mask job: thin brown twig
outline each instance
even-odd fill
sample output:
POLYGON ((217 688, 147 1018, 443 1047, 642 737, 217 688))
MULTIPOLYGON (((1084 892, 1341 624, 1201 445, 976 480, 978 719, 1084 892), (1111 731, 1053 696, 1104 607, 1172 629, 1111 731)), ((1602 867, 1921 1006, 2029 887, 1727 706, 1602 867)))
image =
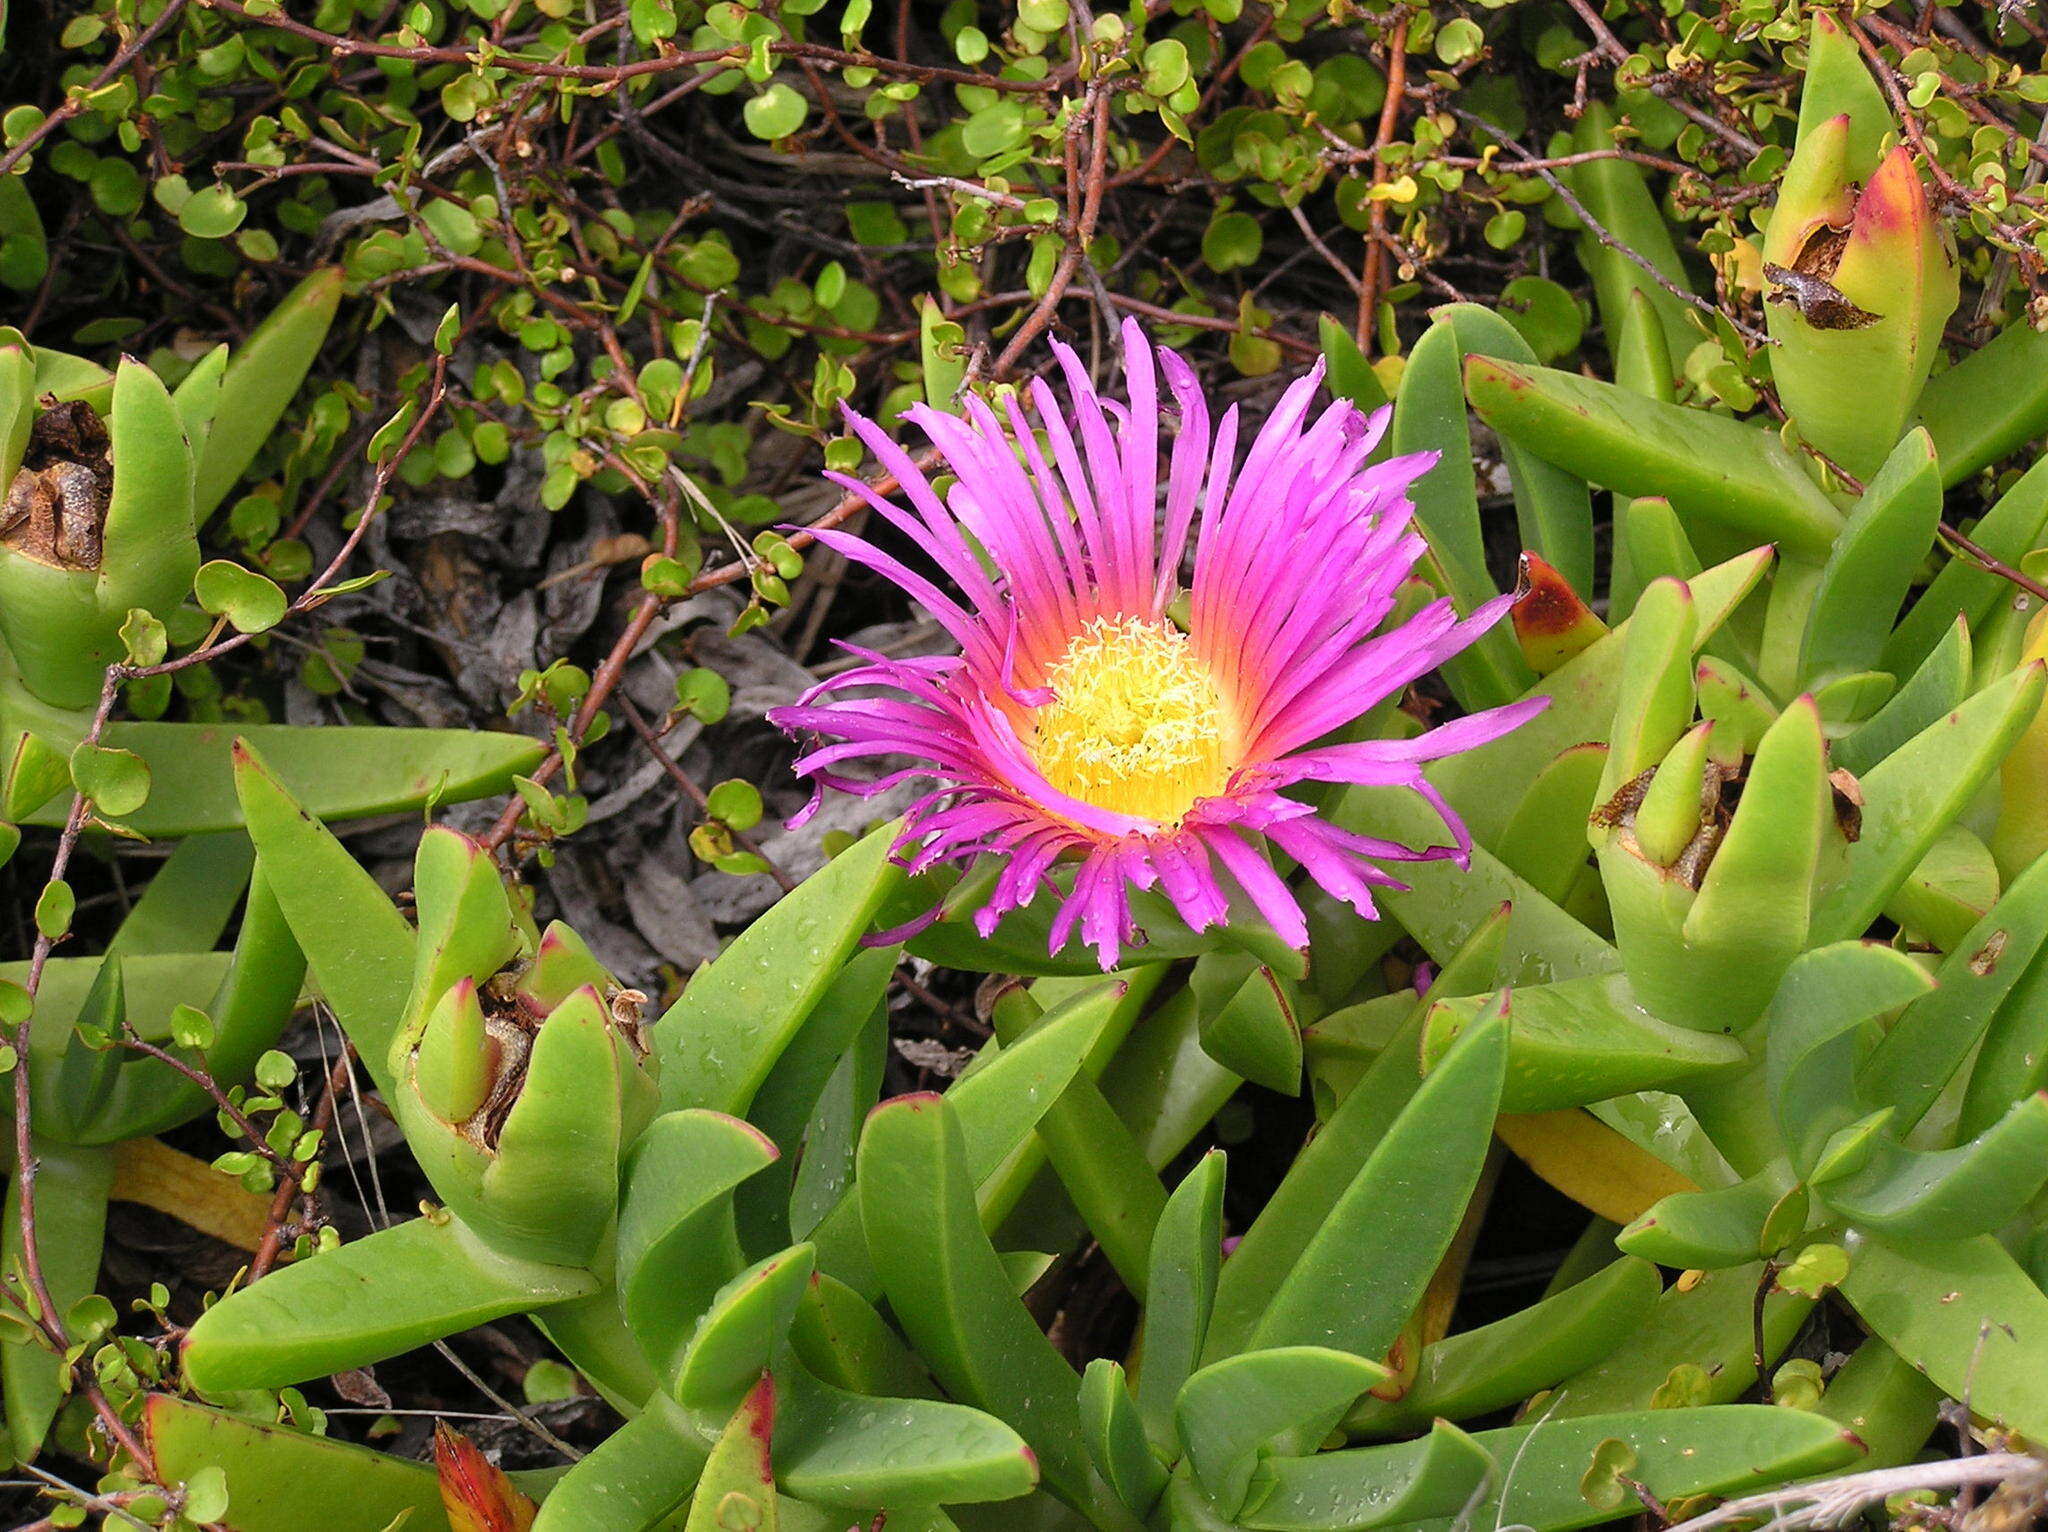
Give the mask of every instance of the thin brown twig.
POLYGON ((1406 90, 1408 12, 1397 8, 1386 21, 1388 59, 1386 69, 1386 90, 1370 156, 1372 166, 1365 259, 1356 291, 1358 299, 1355 338, 1361 350, 1369 350, 1382 291, 1387 229, 1387 202, 1378 194, 1386 182, 1386 154, 1396 131, 1406 90))

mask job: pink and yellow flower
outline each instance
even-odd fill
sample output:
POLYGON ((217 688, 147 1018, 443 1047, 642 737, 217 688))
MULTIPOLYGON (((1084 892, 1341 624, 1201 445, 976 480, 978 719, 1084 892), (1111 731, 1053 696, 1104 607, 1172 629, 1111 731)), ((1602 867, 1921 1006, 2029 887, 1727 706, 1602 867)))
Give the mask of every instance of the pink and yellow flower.
POLYGON ((926 608, 959 647, 958 655, 898 659, 854 648, 862 663, 769 715, 784 730, 812 739, 795 770, 814 783, 868 796, 914 776, 937 782, 906 814, 896 851, 915 872, 943 860, 1006 859, 976 922, 983 935, 1045 888, 1061 901, 1050 930, 1055 952, 1078 930, 1107 969, 1135 936, 1128 891, 1158 888, 1194 931, 1225 922, 1234 888, 1291 945, 1306 945, 1305 916, 1269 848, 1368 920, 1377 917, 1371 889, 1403 887, 1380 863, 1469 856, 1468 834, 1421 773, 1424 764, 1500 737, 1545 705, 1541 698, 1466 716, 1414 739, 1331 742, 1337 731, 1471 643, 1507 612, 1511 597, 1489 602, 1461 621, 1447 598, 1380 632, 1423 545, 1407 490, 1434 455, 1367 463, 1387 421, 1339 400, 1310 418, 1322 367, 1290 385, 1234 470, 1240 422, 1234 405, 1215 424, 1191 367, 1125 325, 1126 403, 1099 396, 1072 350, 1055 344, 1067 405, 1039 378, 1027 390, 1042 433, 1034 435, 1019 398, 962 397, 965 419, 919 405, 905 414, 936 447, 955 481, 945 498, 876 423, 849 412, 850 426, 902 488, 906 509, 846 475, 831 475, 922 550, 953 585, 951 592, 870 541, 831 529, 817 532, 823 544, 889 579, 926 608), (1422 795, 1445 820, 1449 844, 1417 848, 1343 831, 1287 790, 1309 781, 1403 786, 1422 795), (874 781, 841 775, 848 761, 910 759, 874 781), (1170 617, 1191 537, 1193 574, 1183 622, 1170 617), (1161 415, 1178 415, 1161 485, 1161 415), (1071 862, 1070 888, 1053 880, 1071 862))

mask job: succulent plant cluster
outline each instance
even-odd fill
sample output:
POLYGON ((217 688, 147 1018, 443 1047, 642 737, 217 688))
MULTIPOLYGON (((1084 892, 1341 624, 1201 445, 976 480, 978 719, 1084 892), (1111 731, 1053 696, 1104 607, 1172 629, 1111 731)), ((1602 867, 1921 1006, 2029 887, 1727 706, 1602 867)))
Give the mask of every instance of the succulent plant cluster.
MULTIPOLYGON (((101 956, 0 964, 12 1024, 34 1003, 24 1065, 33 1083, 29 1136, 43 1183, 34 1207, 50 1303, 65 1311, 96 1289, 106 1206, 120 1151, 214 1109, 204 1082, 244 1090, 298 1008, 305 963, 241 826, 230 770, 231 731, 213 724, 107 717, 110 667, 128 667, 147 688, 173 629, 260 631, 283 613, 284 595, 268 578, 224 559, 201 566, 199 530, 249 468, 311 366, 340 298, 339 272, 324 270, 303 282, 231 357, 224 345, 200 360, 173 394, 147 365, 126 357, 113 370, 0 333, 0 623, 0 862, 15 855, 25 826, 64 826, 84 804, 94 831, 167 845, 170 851, 101 956), (215 950, 232 923, 232 947, 215 950)), ((248 731, 285 766, 319 815, 342 820, 500 791, 540 750, 524 737, 422 729, 327 730, 268 724, 248 731)), ((34 1457, 65 1393, 67 1367, 42 1337, 13 1325, 0 1347, 0 1378, 12 1451, 34 1457)), ((3 1239, 15 1303, 39 1304, 22 1277, 16 1175, 3 1239)), ((319 1146, 290 1112, 271 1122, 279 1153, 309 1161, 319 1146)), ((71 922, 69 889, 36 911, 42 934, 61 938, 71 922)))
MULTIPOLYGON (((1500 599, 1473 474, 1475 415, 1498 442, 1523 552, 1511 616, 1442 661, 1442 690, 1464 715, 1543 700, 1494 734, 1398 779, 1337 775, 1273 798, 1384 854, 1469 830, 1470 854, 1405 860, 1366 921, 1347 884, 1223 824, 1228 920, 1193 930, 1164 854, 1114 932, 1060 916, 1088 873, 1046 864, 1063 900, 997 899, 1006 862, 898 861, 900 823, 871 828, 734 939, 659 1015, 564 922, 544 925, 485 845, 443 825, 420 837, 409 906, 388 894, 326 822, 499 790, 540 757, 526 739, 447 734, 108 721, 113 685, 147 683, 174 626, 262 631, 284 607, 263 576, 199 558, 197 531, 249 465, 327 330, 338 279, 317 274, 237 353, 203 360, 174 392, 132 360, 111 372, 0 334, 0 712, 6 821, 178 841, 104 956, 35 962, 30 1142, 48 1295, 66 1306, 92 1293, 114 1151, 219 1105, 270 1113, 273 1152, 304 1164, 320 1138, 267 1091, 269 1050, 304 995, 333 1012, 432 1192, 418 1214, 346 1242, 328 1233, 220 1294, 181 1336, 176 1372, 118 1344, 64 1358, 28 1329, 0 1349, 14 1452, 33 1458, 80 1363, 133 1399, 157 1485, 205 1485, 158 1519, 281 1532, 444 1525, 568 1532, 856 1527, 1208 1532, 1575 1530, 1648 1510, 1673 1523, 1715 1498, 1914 1459, 1952 1398, 1987 1436, 2048 1438, 2048 631, 2048 469, 1997 470, 2048 427, 2048 340, 2023 322, 1949 365, 1960 262, 1915 148, 1846 30, 1813 14, 1796 144, 1752 258, 1768 287, 1768 384, 1784 418, 1679 400, 1690 351, 1719 348, 1638 166, 1615 158, 1568 168, 1576 195, 1643 258, 1585 237, 1613 380, 1542 366, 1526 326, 1462 301, 1440 309, 1398 369, 1373 369, 1341 327, 1324 332, 1332 386, 1368 408, 1399 383, 1377 459, 1405 458, 1421 542, 1382 633, 1448 600, 1467 619, 1500 599), (283 1392, 524 1315, 622 1423, 573 1461, 507 1475, 452 1448, 439 1470, 300 1428, 283 1392), (1541 1296, 1513 1313, 1453 1328, 1503 1147, 1583 1208, 1582 1234, 1541 1296), (945 1089, 882 1098, 892 979, 910 959, 982 975, 987 1040, 945 1089), (1241 1191, 1213 1124, 1247 1088, 1302 1098, 1315 1126, 1272 1186, 1241 1191), (1049 1334, 1032 1299, 1091 1246, 1137 1315, 1112 1355, 1049 1334)), ((1327 747, 1414 744, 1435 689, 1369 710, 1327 747)), ((1303 453, 1303 477, 1367 440, 1346 411, 1303 453)), ((18 1189, 0 1235, 13 1302, 28 1313, 18 1189)), ((115 1458, 100 1493, 147 1498, 141 1463, 115 1458)), ((1012 650, 991 646, 990 707, 1012 686, 1012 650)), ((933 490, 874 429, 909 494, 933 490)), ((936 694, 947 661, 901 671, 936 694)), ((748 121, 787 116, 771 86, 748 121)), ((1158 58, 1162 100, 1188 83, 1158 58)))

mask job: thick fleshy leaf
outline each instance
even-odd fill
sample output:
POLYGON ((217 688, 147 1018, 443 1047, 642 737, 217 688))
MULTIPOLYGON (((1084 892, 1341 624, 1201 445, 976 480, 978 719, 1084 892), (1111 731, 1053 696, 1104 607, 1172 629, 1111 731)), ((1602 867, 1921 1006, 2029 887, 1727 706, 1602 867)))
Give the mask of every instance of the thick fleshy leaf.
POLYGON ((830 987, 902 873, 887 856, 896 827, 880 828, 841 854, 757 920, 686 987, 684 995, 652 1029, 652 1045, 661 1065, 662 1104, 743 1113, 804 1021, 830 987))
MULTIPOLYGON (((1415 523, 1430 544, 1417 566, 1434 587, 1451 597, 1462 616, 1500 593, 1487 569, 1471 465, 1472 451, 1461 375, 1462 341, 1451 323, 1437 323, 1418 341, 1407 359, 1389 433, 1395 453, 1437 452, 1439 461, 1409 487, 1416 509, 1415 523)), ((1467 709, 1503 705, 1522 693, 1535 679, 1507 630, 1497 627, 1442 667, 1447 684, 1467 709)))
POLYGON ((695 1109, 664 1114, 644 1131, 627 1157, 618 1219, 616 1266, 621 1313, 651 1360, 664 1369, 678 1356, 700 1314, 742 1265, 732 1213, 732 1190, 776 1159, 775 1145, 750 1124, 719 1114, 695 1109))
POLYGON ((859 1150, 857 1192, 872 1260, 900 1325, 950 1394, 1015 1426, 1037 1453, 1050 1486, 1076 1501, 1086 1500, 1086 1465, 1080 1442, 1075 1375, 1017 1299, 1003 1266, 979 1224, 964 1135, 944 1097, 917 1094, 886 1102, 870 1116, 859 1150))
POLYGON ((1840 514, 1771 433, 1720 416, 1646 399, 1577 374, 1474 357, 1466 365, 1466 389, 1474 407, 1497 430, 1588 482, 1628 495, 1664 495, 1689 523, 1701 519, 1742 535, 1814 557, 1824 556, 1842 526, 1840 514))
MULTIPOLYGON (((1846 240, 1816 239, 1782 202, 1765 238, 1764 257, 1775 270, 1795 273, 1784 283, 1792 301, 1766 303, 1766 320, 1775 342, 1771 370, 1781 400, 1803 438, 1859 479, 1877 473, 1913 412, 1940 345, 1942 329, 1958 302, 1958 268, 1941 222, 1928 200, 1913 150, 1901 143, 1864 178, 1845 162, 1839 172, 1865 182, 1848 220, 1846 240), (1812 280, 1833 290, 1817 302, 1808 297, 1812 280), (1812 259, 1817 246, 1837 252, 1832 263, 1812 259)), ((1847 138, 1849 121, 1837 116, 1830 125, 1847 138)))
MULTIPOLYGON (((1096 977, 1037 1022, 1025 1038, 1009 1048, 987 1049, 946 1095, 965 1144, 967 1176, 982 1200, 985 1219, 1005 1213, 1030 1180, 1028 1170, 992 1192, 988 1182, 1038 1146, 1027 1141, 1104 1038, 1132 1018, 1121 1014, 1130 997, 1129 982, 1096 977)), ((869 1261, 857 1186, 822 1219, 810 1235, 818 1250, 818 1266, 869 1297, 878 1296, 882 1288, 869 1261)))
POLYGON ((1167 1485, 1168 1471, 1153 1450, 1126 1383, 1122 1366, 1109 1358, 1092 1360, 1083 1375, 1080 1398, 1083 1439, 1095 1469, 1126 1509, 1141 1519, 1148 1515, 1167 1485))
POLYGON ((1899 442, 1853 511, 1824 567, 1809 613, 1802 648, 1801 673, 1809 687, 1829 677, 1877 668, 1901 604, 1934 538, 1943 503, 1939 467, 1926 431, 1916 429, 1899 442))
POLYGON ((1468 1503, 1483 1481, 1499 1468, 1482 1442, 1445 1420, 1437 1420, 1427 1436, 1396 1448, 1367 1448, 1312 1457, 1275 1457, 1261 1464, 1253 1485, 1251 1506, 1240 1514, 1240 1524, 1249 1529, 1370 1528, 1414 1523, 1451 1515, 1468 1503))
POLYGON ((1866 1324, 1907 1361, 1953 1397, 1968 1396, 1973 1413, 2031 1437, 2048 1436, 2048 1374, 2038 1363, 2048 1340, 2048 1295, 1993 1237, 1986 1235, 1953 1243, 1891 1243, 1874 1239, 1855 1243, 1842 1293, 1866 1324))
POLYGON ((1597 306, 1611 346, 1637 308, 1655 321, 1654 335, 1665 360, 1661 370, 1666 391, 1671 387, 1670 358, 1685 356, 1704 335, 1690 306, 1622 252, 1632 252, 1645 258, 1661 277, 1683 292, 1692 288, 1663 211, 1642 167, 1623 159, 1598 155, 1615 141, 1616 120, 1605 101, 1589 101, 1574 130, 1574 151, 1596 156, 1562 171, 1567 184, 1606 233, 1604 239, 1585 229, 1577 242, 1581 260, 1593 278, 1597 306))
POLYGON ((536 1506, 469 1438, 444 1421, 436 1421, 434 1433, 435 1461, 443 1505, 451 1532, 530 1532, 536 1506))
POLYGON ((1919 417, 1936 443, 1947 484, 1956 484, 2023 447, 2048 429, 2048 334, 2035 330, 2026 316, 2020 315, 1987 344, 1966 353, 1956 364, 1928 381, 1918 400, 1919 417))
MULTIPOLYGON (((122 821, 139 833, 159 837, 234 829, 244 823, 229 748, 241 739, 320 821, 340 821, 411 810, 428 801, 459 802, 507 790, 514 774, 532 769, 545 749, 542 742, 514 734, 464 730, 299 728, 285 725, 241 725, 114 721, 103 732, 103 743, 135 754, 147 765, 152 783, 148 802, 122 821)), ((29 818, 33 824, 60 824, 67 805, 52 803, 29 818)))
POLYGON ((1246 1351, 1211 1364, 1190 1377, 1179 1392, 1175 1412, 1178 1435, 1197 1483, 1224 1516, 1233 1518, 1243 1504, 1263 1447, 1279 1441, 1284 1452, 1310 1449, 1363 1393, 1391 1377, 1387 1367, 1352 1353, 1303 1344, 1246 1351))
MULTIPOLYGON (((1514 497, 1520 541, 1580 595, 1590 597, 1594 589, 1593 522, 1589 491, 1586 483, 1514 443, 1503 442, 1503 457, 1514 497)), ((1497 312, 1477 304, 1453 303, 1431 311, 1433 326, 1449 326, 1461 355, 1483 354, 1531 364, 1538 360, 1518 330, 1497 312)), ((1409 382, 1404 372, 1403 391, 1409 382)))
POLYGON ((2037 1093, 2015 1102, 2007 1113, 1970 1142, 1947 1150, 1914 1150, 1880 1138, 1875 1144, 1868 1162, 1861 1170, 1817 1188, 1820 1198, 1858 1230, 1893 1241, 1953 1241, 1995 1232, 2020 1214, 2048 1178, 2048 1097, 2037 1093))
POLYGON ((1904 1134, 1925 1115, 2029 970, 2048 935, 2048 859, 2022 873, 1993 908, 1955 945, 1936 971, 1934 990, 1905 1008, 1858 1071, 1857 1084, 1873 1105, 1894 1107, 1896 1130, 1904 1134))
POLYGON ((1972 642, 1967 619, 1959 615, 1916 669, 1875 715, 1846 735, 1831 742, 1831 759, 1835 765, 1860 777, 1900 746, 1962 704, 1971 693, 1973 670, 1972 642))
POLYGON ((143 1422, 153 1461, 169 1482, 185 1482, 209 1466, 225 1472, 231 1524, 241 1532, 305 1532, 309 1506, 323 1506, 336 1532, 378 1532, 397 1523, 423 1528, 446 1526, 438 1482, 432 1468, 304 1430, 264 1424, 159 1392, 147 1397, 143 1422))
MULTIPOLYGON (((1550 1409, 1554 1418, 1566 1419, 1683 1404, 1719 1404, 1740 1398, 1756 1379, 1756 1299, 1765 1270, 1759 1262, 1745 1266, 1690 1274, 1669 1286, 1653 1305, 1630 1343, 1560 1385, 1550 1409)), ((1761 1319, 1766 1366, 1785 1350, 1814 1306, 1813 1299, 1773 1289, 1764 1302, 1761 1319)))
POLYGON ((195 514, 202 523, 230 493, 273 431, 306 376, 330 328, 343 289, 340 267, 318 267, 297 285, 244 341, 228 363, 195 466, 195 514))
POLYGON ((1540 676, 1549 674, 1604 636, 1608 629, 1562 573, 1536 553, 1525 550, 1520 561, 1517 598, 1510 615, 1518 645, 1531 668, 1540 676))
POLYGON ((1284 1094, 1298 1093, 1301 1079, 1302 1039, 1293 984, 1243 954, 1215 953, 1198 960, 1190 982, 1201 1004, 1201 1034, 1204 1048, 1217 1062, 1248 1080, 1284 1094))
MULTIPOLYGON (((1881 668, 1902 675, 1915 668, 1945 637, 1959 616, 1967 619, 1972 632, 1981 632, 2002 594, 2011 589, 2002 577, 1957 554, 1953 554, 1898 624, 1885 645, 1881 668)), ((1970 529, 1971 541, 1996 559, 2015 565, 2037 546, 2048 517, 2048 459, 2031 466, 1970 529)), ((1990 355, 1989 347, 1975 356, 1990 355)), ((1943 467, 1950 466, 1944 453, 1943 467)))
POLYGON ((1155 1228, 1150 1255, 1143 1358, 1137 1393, 1138 1406, 1151 1442, 1170 1452, 1178 1440, 1173 1421, 1173 1402, 1203 1353, 1221 1262, 1221 1205, 1227 1159, 1221 1149, 1208 1152, 1172 1192, 1155 1228))
POLYGON ((494 1252, 458 1221, 444 1214, 439 1220, 414 1219, 273 1272, 259 1282, 229 1295, 198 1318, 183 1351, 186 1374, 193 1386, 208 1394, 284 1386, 370 1364, 500 1317, 585 1297, 597 1290, 597 1280, 585 1271, 517 1259, 494 1252))
POLYGON ((1436 1418, 1467 1419, 1505 1407, 1601 1360, 1631 1340, 1661 1291, 1660 1276, 1650 1262, 1624 1257, 1508 1318, 1439 1340, 1423 1349, 1413 1380, 1397 1399, 1367 1398, 1345 1419, 1344 1428, 1352 1434, 1390 1434, 1419 1427, 1436 1418))
MULTIPOLYGON (((1514 989, 1502 1110, 1519 1113, 1559 1110, 1645 1089, 1675 1089, 1689 1081, 1742 1069, 1748 1056, 1740 1041, 1718 1033, 1675 1027, 1656 1018, 1634 997, 1625 976, 1608 974, 1514 989)), ((1440 1001, 1429 1013, 1421 1043, 1426 1067, 1434 1067, 1489 1007, 1480 997, 1440 1001)))
POLYGON ((1796 1213, 1803 1229, 1806 1205, 1803 1193, 1791 1185, 1791 1177, 1781 1161, 1732 1186, 1677 1194, 1664 1198, 1620 1232, 1615 1243, 1630 1254, 1680 1269, 1714 1269, 1747 1264, 1770 1252, 1764 1248, 1774 1212, 1782 1208, 1796 1213))
POLYGON ((1855 1094, 1857 1032, 1883 1013, 1922 998, 1934 984, 1909 957, 1874 942, 1844 941, 1806 952, 1789 967, 1764 1024, 1768 1052, 1766 1078, 1771 1108, 1796 1173, 1804 1178, 1818 1167, 1831 1137, 1867 1113, 1855 1094))
POLYGON ((881 1399, 842 1392, 793 1367, 778 1373, 783 1395, 777 1422, 775 1457, 780 1484, 792 1495, 826 1504, 910 1506, 1004 1501, 1026 1494, 1038 1483, 1038 1466, 1022 1436, 991 1414, 961 1405, 929 1399, 881 1399))
MULTIPOLYGON (((1565 1532, 1611 1519, 1639 1502, 1625 1492, 1617 1504, 1595 1505, 1582 1492, 1582 1481, 1602 1442, 1624 1442, 1635 1456, 1629 1475, 1665 1503, 1698 1494, 1731 1494, 1840 1467, 1861 1455, 1857 1442, 1832 1421, 1805 1412, 1771 1406, 1747 1405, 1705 1409, 1659 1410, 1517 1425, 1478 1433, 1468 1439, 1475 1451, 1468 1491, 1488 1462, 1497 1466, 1493 1494, 1472 1513, 1473 1525, 1524 1525, 1538 1532, 1565 1532)), ((1353 1449, 1306 1458, 1272 1460, 1267 1467, 1271 1487, 1252 1502, 1243 1524, 1273 1532, 1311 1532, 1379 1525, 1373 1513, 1388 1483, 1412 1482, 1436 1447, 1427 1437, 1421 1442, 1353 1449)), ((1448 1528, 1466 1500, 1446 1485, 1402 1521, 1415 1529, 1448 1528)))
POLYGON ((741 1401, 715 1443, 700 1475, 684 1532, 725 1532, 736 1527, 762 1532, 778 1532, 779 1524, 772 1443, 776 1426, 777 1396, 773 1379, 764 1373, 741 1401))
POLYGON ((266 877, 305 953, 313 979, 382 1091, 392 1092, 399 1084, 391 1066, 391 1051, 412 985, 415 950, 414 931, 381 888, 251 747, 239 742, 235 749, 235 780, 250 834, 264 863, 266 877))
POLYGON ((1846 877, 1819 901, 1812 923, 1813 940, 1825 942, 1862 934, 1945 828, 1959 816, 2039 709, 2044 687, 2043 667, 2036 662, 1995 681, 1952 713, 1947 714, 1879 763, 1861 781, 1864 802, 1860 838, 1849 849, 1846 877))
MULTIPOLYGON (((307 963, 284 917, 266 873, 259 869, 252 880, 231 958, 216 988, 206 995, 170 993, 169 1000, 198 1004, 214 1024, 214 1042, 203 1054, 207 1072, 222 1088, 245 1082, 259 1057, 276 1043, 294 1014, 307 963)), ((113 1143, 162 1132, 214 1106, 204 1087, 154 1059, 130 1058, 121 1065, 105 1102, 76 1136, 82 1142, 113 1143)), ((123 959, 123 972, 147 984, 151 978, 137 966, 153 964, 147 956, 123 959)))
POLYGON ((710 1446, 691 1425, 681 1407, 662 1394, 654 1394, 643 1409, 578 1461, 548 1490, 532 1532, 640 1532, 660 1525, 687 1505, 707 1461, 710 1446))
POLYGON ((809 1245, 798 1245, 767 1258, 734 1277, 714 1297, 695 1326, 673 1381, 676 1399, 699 1418, 718 1418, 728 1411, 743 1407, 745 1397, 784 1342, 793 1316, 813 1272, 814 1252, 809 1245))
POLYGON ((1249 1350, 1306 1345, 1327 1347, 1376 1361, 1385 1355, 1415 1307, 1455 1233, 1485 1158, 1501 1096, 1507 1057, 1508 1028, 1503 1003, 1469 1029, 1425 1078, 1278 1286, 1249 1338, 1249 1350))

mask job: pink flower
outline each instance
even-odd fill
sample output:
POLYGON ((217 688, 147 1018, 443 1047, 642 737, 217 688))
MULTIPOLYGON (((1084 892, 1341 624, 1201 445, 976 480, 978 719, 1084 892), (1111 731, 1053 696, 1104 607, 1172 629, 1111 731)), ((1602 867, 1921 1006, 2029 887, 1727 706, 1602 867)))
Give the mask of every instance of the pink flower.
POLYGON ((1421 774, 1422 764, 1498 738, 1546 705, 1538 698, 1464 717, 1415 739, 1326 743, 1335 732, 1474 641, 1508 610, 1503 596, 1462 619, 1440 598, 1401 625, 1378 632, 1423 546, 1405 490, 1434 460, 1427 454, 1366 465, 1387 421, 1337 401, 1309 419, 1322 368, 1290 385, 1233 474, 1239 426, 1234 405, 1215 425, 1190 366, 1127 322, 1124 333, 1128 404, 1099 397, 1071 349, 1056 344, 1068 407, 1041 378, 1028 387, 1044 440, 1034 438, 1017 397, 1004 398, 1005 421, 981 398, 963 395, 964 419, 919 405, 905 414, 934 443, 956 481, 945 499, 876 423, 849 412, 850 426, 904 490, 907 510, 845 475, 830 475, 921 548, 954 585, 957 596, 860 537, 821 529, 820 542, 888 578, 925 607, 959 646, 958 656, 894 659, 855 648, 864 662, 769 716, 790 734, 815 737, 795 768, 815 784, 867 795, 915 775, 938 781, 908 812, 896 849, 913 871, 990 854, 1007 860, 975 922, 984 936, 1045 886, 1061 901, 1050 931, 1055 952, 1078 930, 1107 970, 1134 936, 1127 890, 1158 888, 1194 931, 1225 922, 1233 886, 1287 942, 1306 945, 1305 917, 1267 847, 1371 920, 1372 887, 1404 887, 1377 863, 1469 856, 1470 837, 1421 774), (1417 849, 1340 830, 1286 790, 1310 781, 1404 786, 1423 795, 1445 820, 1451 844, 1417 849), (847 761, 908 756, 918 763, 870 782, 840 776, 847 761), (1189 537, 1194 536, 1193 580, 1184 627, 1169 618, 1189 537), (1178 415, 1162 498, 1160 417, 1178 415), (1070 889, 1051 875, 1075 862, 1070 889))

